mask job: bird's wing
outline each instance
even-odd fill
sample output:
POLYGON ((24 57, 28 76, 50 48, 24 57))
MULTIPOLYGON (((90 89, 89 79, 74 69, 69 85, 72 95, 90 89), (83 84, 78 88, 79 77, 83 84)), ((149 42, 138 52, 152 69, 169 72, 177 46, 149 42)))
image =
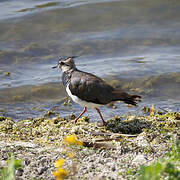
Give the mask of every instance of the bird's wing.
POLYGON ((106 82, 92 74, 83 72, 81 71, 77 71, 73 73, 72 72, 71 80, 69 86, 69 88, 72 94, 76 96, 77 96, 83 100, 94 103, 99 104, 106 104, 110 102, 111 102, 112 96, 111 98, 112 91, 115 89, 106 83, 106 82))
POLYGON ((121 90, 115 90, 112 92, 113 96, 112 101, 122 101, 128 104, 134 105, 136 106, 138 102, 142 101, 141 100, 141 96, 137 95, 132 95, 125 92, 121 90))

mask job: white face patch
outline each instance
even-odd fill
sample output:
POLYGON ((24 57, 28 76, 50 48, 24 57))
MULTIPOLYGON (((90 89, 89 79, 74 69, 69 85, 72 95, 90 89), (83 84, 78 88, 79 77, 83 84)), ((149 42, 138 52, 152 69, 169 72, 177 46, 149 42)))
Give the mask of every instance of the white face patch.
POLYGON ((60 67, 62 71, 62 72, 66 72, 66 71, 70 70, 70 67, 65 65, 64 65, 60 67))
POLYGON ((96 108, 100 106, 102 106, 102 105, 89 102, 82 100, 76 96, 74 94, 73 96, 69 88, 69 83, 66 88, 67 94, 71 97, 73 101, 77 103, 83 107, 92 108, 96 108))

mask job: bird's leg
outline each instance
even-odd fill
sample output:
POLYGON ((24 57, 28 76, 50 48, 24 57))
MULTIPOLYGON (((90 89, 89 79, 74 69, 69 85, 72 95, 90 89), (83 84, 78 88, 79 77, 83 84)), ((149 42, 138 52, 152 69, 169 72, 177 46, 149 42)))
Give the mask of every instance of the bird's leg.
POLYGON ((87 111, 87 108, 85 106, 83 110, 81 113, 74 121, 75 124, 79 118, 87 111))
POLYGON ((104 126, 107 124, 102 115, 99 109, 97 108, 95 108, 100 116, 102 120, 104 126))

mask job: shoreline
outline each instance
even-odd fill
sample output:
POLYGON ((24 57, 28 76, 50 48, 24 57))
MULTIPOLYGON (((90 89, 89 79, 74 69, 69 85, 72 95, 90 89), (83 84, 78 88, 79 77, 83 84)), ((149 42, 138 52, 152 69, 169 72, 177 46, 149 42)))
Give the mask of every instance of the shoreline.
MULTIPOLYGON (((176 146, 180 138, 180 132, 179 128, 180 124, 180 113, 173 112, 162 115, 160 114, 151 114, 151 116, 128 116, 126 120, 122 121, 121 117, 117 116, 108 121, 108 125, 105 127, 99 127, 96 122, 92 123, 88 122, 88 118, 82 117, 76 125, 69 122, 75 117, 72 115, 68 118, 55 117, 53 118, 44 117, 28 119, 18 122, 14 122, 12 119, 4 117, 0 117, 0 167, 5 167, 10 154, 14 156, 15 159, 22 159, 23 167, 15 171, 16 179, 40 179, 44 180, 49 179, 55 179, 52 173, 56 169, 54 166, 55 161, 62 157, 65 161, 63 167, 67 170, 68 174, 67 179, 132 179, 137 179, 141 176, 140 169, 143 165, 148 166, 160 159, 167 158, 166 154, 171 152, 173 146, 176 146), (64 138, 70 135, 74 135, 79 141, 83 142, 83 146, 73 145, 68 145, 64 142, 64 138)), ((180 169, 180 161, 176 163, 177 169, 180 169)), ((164 177, 168 176, 168 172, 161 176, 164 177)))

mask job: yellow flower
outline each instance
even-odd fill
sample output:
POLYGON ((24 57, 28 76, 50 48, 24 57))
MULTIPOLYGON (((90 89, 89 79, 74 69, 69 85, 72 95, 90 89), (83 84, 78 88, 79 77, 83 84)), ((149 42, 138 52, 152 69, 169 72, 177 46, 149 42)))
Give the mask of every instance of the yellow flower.
POLYGON ((155 113, 155 109, 153 104, 151 108, 150 116, 153 116, 155 113))
POLYGON ((68 173, 65 169, 61 168, 58 168, 58 170, 52 172, 52 173, 56 178, 56 180, 61 180, 67 176, 68 174, 68 173))
POLYGON ((82 146, 83 144, 83 142, 82 141, 78 141, 75 136, 76 135, 70 135, 64 138, 65 142, 66 142, 72 145, 78 145, 82 146))
POLYGON ((74 153, 70 152, 67 153, 67 154, 70 159, 71 159, 75 156, 74 153))
POLYGON ((55 167, 57 167, 57 168, 62 166, 64 163, 64 159, 61 158, 61 159, 56 160, 55 163, 55 167))
POLYGON ((57 159, 59 160, 55 161, 55 167, 59 168, 57 170, 52 172, 53 175, 55 176, 56 180, 61 180, 67 176, 68 174, 68 172, 64 169, 61 167, 64 163, 64 159, 60 158, 62 159, 57 159))

